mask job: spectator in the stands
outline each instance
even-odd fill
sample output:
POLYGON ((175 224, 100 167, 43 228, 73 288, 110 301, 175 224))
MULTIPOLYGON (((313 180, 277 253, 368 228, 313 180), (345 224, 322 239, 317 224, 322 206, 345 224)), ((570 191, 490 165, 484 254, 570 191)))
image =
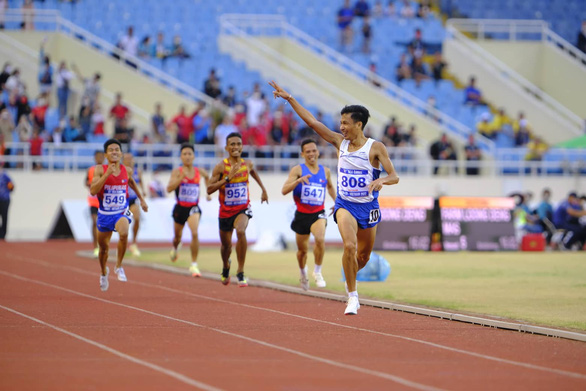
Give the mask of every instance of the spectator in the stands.
POLYGON ((25 0, 23 5, 22 8, 23 16, 23 20, 21 24, 21 28, 25 30, 34 30, 34 20, 35 16, 34 9, 34 5, 32 0, 25 0))
POLYGON ((233 85, 229 85, 227 93, 222 97, 222 102, 227 106, 231 108, 232 108, 236 105, 237 101, 235 89, 233 85))
POLYGON ((93 106, 87 96, 83 96, 79 112, 78 119, 79 126, 84 139, 87 140, 89 135, 92 133, 91 125, 92 113, 93 106))
POLYGON ((66 64, 63 60, 59 66, 56 77, 56 85, 57 89, 58 105, 59 119, 62 119, 66 117, 68 113, 68 101, 71 89, 70 85, 73 78, 74 77, 73 73, 68 70, 66 64))
POLYGON ((400 14, 401 18, 410 19, 415 17, 415 11, 411 4, 410 0, 403 0, 402 8, 401 9, 400 14))
POLYGON ((514 122, 512 127, 515 134, 517 134, 517 133, 521 127, 521 124, 530 131, 531 131, 531 127, 528 121, 525 117, 525 113, 520 111, 518 114, 518 117, 514 122))
MULTIPOLYGON (((42 145, 44 141, 43 137, 41 135, 41 130, 36 126, 34 125, 31 138, 29 139, 30 151, 30 156, 42 156, 42 145)), ((35 159, 32 163, 33 167, 33 170, 39 170, 42 168, 42 164, 39 159, 35 159)))
POLYGON ((0 73, 0 92, 5 89, 5 84, 12 72, 12 66, 10 62, 5 62, 1 72, 0 73))
POLYGON ((127 33, 123 36, 121 38, 119 42, 119 47, 127 54, 131 56, 137 56, 138 52, 138 46, 139 44, 137 39, 134 35, 134 30, 132 25, 127 28, 127 33))
POLYGON ((49 94, 43 92, 38 98, 35 107, 31 110, 33 125, 37 126, 41 130, 45 130, 45 121, 46 113, 49 107, 49 94))
POLYGON ((213 137, 211 134, 212 126, 212 119, 208 110, 209 109, 203 109, 198 111, 198 113, 193 118, 192 128, 194 129, 194 144, 210 144, 214 142, 213 137))
POLYGON ((340 44, 343 52, 349 51, 351 45, 353 33, 351 25, 354 15, 354 11, 350 5, 350 0, 344 0, 344 5, 338 10, 337 17, 337 22, 339 30, 340 38, 340 44))
POLYGON ((371 49, 372 33, 372 27, 369 16, 364 16, 362 25, 361 30, 363 38, 362 47, 362 52, 366 54, 370 53, 371 49))
POLYGON ((160 102, 155 103, 155 112, 151 118, 151 128, 153 139, 157 142, 168 142, 167 137, 165 123, 165 119, 162 113, 162 106, 160 102))
POLYGON ((443 74, 444 70, 447 66, 447 65, 445 61, 443 61, 441 53, 439 51, 434 54, 434 59, 431 66, 432 70, 433 78, 436 82, 443 79, 443 74))
POLYGON ((215 99, 221 96, 220 79, 216 76, 216 72, 214 68, 211 68, 208 77, 205 81, 204 86, 204 92, 209 96, 214 99, 215 99))
POLYGON ((395 117, 392 117, 391 122, 387 125, 383 134, 383 138, 382 139, 383 143, 387 146, 395 147, 400 145, 403 140, 402 136, 396 123, 395 117))
POLYGON ((493 140, 497 137, 495 133, 494 134, 494 130, 493 126, 490 121, 490 113, 489 112, 485 112, 480 115, 481 121, 476 124, 476 131, 483 136, 493 140))
POLYGON ((531 161, 542 161, 543 157, 549 148, 548 144, 540 138, 537 134, 534 138, 527 143, 527 153, 524 160, 531 161))
POLYGON ((164 40, 164 35, 162 32, 158 32, 157 37, 157 39, 155 45, 155 53, 156 57, 162 60, 164 66, 165 63, 164 59, 165 60, 169 57, 170 53, 169 48, 165 45, 164 40))
POLYGON ((153 52, 154 47, 151 43, 151 39, 150 35, 146 35, 141 41, 138 47, 138 55, 140 58, 147 59, 153 57, 154 53, 153 52))
POLYGON ((12 116, 8 109, 5 107, 0 107, 0 136, 2 140, 2 155, 11 155, 11 148, 6 148, 6 143, 11 143, 13 140, 13 132, 16 126, 16 125, 12 116))
POLYGON ((373 18, 378 19, 384 16, 384 11, 383 6, 381 0, 376 0, 371 13, 373 18))
POLYGON ((418 8, 416 16, 422 19, 426 19, 430 12, 431 7, 430 0, 421 0, 418 8))
POLYGON ((582 22, 580 31, 578 32, 577 43, 577 48, 583 52, 586 53, 586 20, 582 21, 582 22))
POLYGON ((230 133, 238 132, 238 128, 234 124, 232 115, 226 113, 223 118, 221 123, 216 128, 214 132, 214 141, 216 148, 220 155, 223 155, 226 142, 226 138, 230 133))
POLYGON ((376 63, 372 62, 371 62, 369 66, 369 72, 367 77, 367 81, 372 85, 376 87, 381 87, 381 83, 377 80, 377 77, 376 77, 378 73, 376 63))
POLYGON ((118 126, 118 124, 124 120, 128 120, 131 115, 130 109, 122 102, 122 95, 119 91, 116 95, 114 104, 110 110, 109 117, 114 120, 114 127, 118 126))
POLYGON ((412 74, 414 79, 416 83, 416 86, 419 87, 421 83, 421 81, 429 79, 429 77, 426 70, 421 57, 414 57, 412 64, 412 74))
POLYGON ((191 57, 189 53, 185 50, 180 36, 179 35, 175 35, 172 42, 171 49, 171 56, 176 57, 182 59, 189 58, 191 57))
POLYGON ((10 92, 14 92, 18 95, 24 95, 26 91, 26 87, 20 76, 20 68, 14 68, 5 83, 4 88, 10 92))
POLYGON ((172 118, 169 125, 176 125, 177 134, 176 143, 181 144, 190 141, 191 133, 192 135, 193 129, 191 119, 186 113, 186 109, 184 105, 180 105, 179 113, 172 118))
POLYGON ((410 124, 409 126, 409 130, 405 133, 402 135, 403 141, 403 146, 408 146, 413 147, 417 145, 418 144, 416 132, 416 125, 414 124, 410 124))
POLYGON ((274 145, 286 145, 288 140, 289 132, 289 117, 284 111, 284 105, 280 103, 276 110, 274 111, 270 120, 269 139, 269 144, 274 145))
MULTIPOLYGON (((434 161, 438 161, 438 163, 435 163, 433 167, 433 175, 437 175, 440 167, 439 161, 457 161, 457 155, 455 150, 451 142, 448 138, 444 132, 439 140, 433 143, 430 147, 430 155, 434 161)), ((458 169, 457 165, 454 165, 454 169, 456 173, 458 173, 458 169)))
POLYGON ((65 142, 69 142, 86 141, 83 135, 80 131, 78 126, 75 120, 74 116, 70 116, 68 122, 63 126, 62 141, 65 142))
POLYGON ((396 68, 396 78, 397 82, 401 82, 403 80, 407 79, 411 79, 412 74, 411 73, 411 67, 408 62, 407 60, 407 56, 405 53, 401 54, 400 61, 396 68))
POLYGON ((421 29, 417 28, 414 33, 414 37, 409 43, 407 48, 409 53, 413 59, 420 58, 424 56, 426 51, 425 44, 422 39, 422 34, 421 29))
POLYGON ((515 146, 520 147, 522 147, 528 144, 530 140, 531 136, 526 119, 521 119, 519 122, 519 126, 517 131, 515 134, 515 146))
POLYGON ((465 99, 464 100, 464 104, 475 106, 482 105, 484 104, 481 91, 476 87, 476 81, 475 77, 470 77, 468 86, 464 90, 465 99))
POLYGON ((93 78, 84 77, 74 62, 72 65, 72 69, 78 79, 84 86, 82 98, 88 98, 90 107, 92 108, 99 98, 99 96, 101 89, 101 74, 98 72, 94 73, 93 78))
POLYGON ((255 127, 259 126, 261 114, 265 111, 267 106, 261 91, 260 90, 260 85, 257 83, 255 83, 253 92, 249 98, 246 101, 247 112, 246 112, 248 127, 255 127))
POLYGON ((508 116, 505 111, 505 109, 501 107, 498 111, 493 117, 492 124, 491 122, 492 127, 496 133, 502 132, 506 130, 504 129, 512 125, 512 120, 508 116))
POLYGON ((393 18, 397 17, 397 10, 395 4, 395 0, 389 0, 386 7, 384 11, 384 14, 386 17, 393 18))
MULTIPOLYGON (((18 122, 20 116, 19 109, 18 95, 14 91, 10 91, 8 95, 7 101, 0 103, 0 111, 5 110, 7 113, 5 118, 9 118, 12 125, 13 130, 18 122)), ((12 138, 4 140, 7 142, 12 141, 12 138)))
POLYGON ((370 7, 367 1, 365 0, 357 0, 354 7, 354 15, 358 17, 365 17, 370 16, 370 7))
MULTIPOLYGON (((468 142, 464 148, 466 159, 467 162, 477 162, 481 160, 481 152, 480 148, 476 145, 474 135, 470 134, 468 138, 468 142)), ((467 163, 466 167, 466 175, 479 175, 479 167, 474 163, 471 164, 467 163)))
MULTIPOLYGON (((134 129, 130 126, 126 117, 119 121, 116 125, 114 129, 114 139, 118 140, 121 144, 130 144, 130 143, 134 136, 134 129)), ((128 151, 128 147, 123 150, 128 151)))
POLYGON ((555 232, 555 226, 553 226, 553 214, 554 210, 550 200, 551 198, 551 191, 548 187, 542 190, 542 199, 535 210, 535 215, 536 213, 538 219, 537 223, 541 225, 543 229, 543 231, 547 233, 546 238, 547 243, 550 244, 551 237, 555 232))
POLYGON ((50 57, 45 53, 45 49, 44 47, 47 39, 43 39, 41 44, 39 56, 40 58, 40 68, 38 76, 39 86, 39 92, 44 93, 51 92, 52 87, 53 83, 53 68, 51 64, 50 57))
POLYGON ((102 112, 101 106, 99 102, 96 102, 93 107, 91 121, 91 126, 94 135, 104 135, 104 126, 105 118, 102 112))

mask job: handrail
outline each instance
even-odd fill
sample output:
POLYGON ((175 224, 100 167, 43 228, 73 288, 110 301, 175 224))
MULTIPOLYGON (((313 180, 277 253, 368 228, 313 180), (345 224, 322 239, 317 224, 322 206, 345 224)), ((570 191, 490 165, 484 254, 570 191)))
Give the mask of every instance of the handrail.
MULTIPOLYGON (((396 169, 400 175, 427 176, 431 175, 436 164, 450 175, 466 175, 465 166, 481 168, 483 174, 497 176, 508 175, 529 176, 540 175, 571 176, 578 178, 585 177, 586 167, 586 149, 551 148, 542 161, 525 161, 526 148, 497 149, 497 159, 468 162, 464 160, 454 161, 432 161, 424 149, 417 147, 387 147, 396 169), (550 155, 559 157, 555 160, 546 158, 550 155), (455 174, 455 168, 459 168, 459 173, 455 174)), ((0 163, 8 163, 11 169, 22 171, 33 171, 33 164, 40 165, 47 171, 77 171, 84 170, 94 164, 93 151, 102 149, 103 143, 52 143, 46 142, 42 144, 43 156, 31 156, 29 142, 12 142, 5 145, 12 151, 11 155, 0 156, 0 163)), ((264 172, 284 173, 299 162, 299 146, 267 146, 261 147, 245 145, 242 151, 255 161, 255 166, 264 172)), ((136 163, 148 172, 154 172, 161 169, 168 171, 173 168, 178 167, 181 163, 178 146, 174 144, 138 144, 132 146, 136 163)), ((195 164, 200 167, 212 168, 224 155, 225 151, 214 145, 195 145, 195 164)), ((336 172, 337 158, 333 146, 321 147, 320 163, 336 172)))
POLYGON ((580 129, 583 123, 581 118, 548 94, 528 80, 490 53, 475 43, 463 34, 448 20, 447 28, 448 38, 451 37, 466 46, 467 49, 482 59, 484 64, 488 64, 497 70, 494 73, 500 76, 506 76, 508 80, 512 81, 524 90, 529 92, 533 96, 538 98, 538 102, 543 103, 549 108, 555 111, 565 122, 569 122, 570 126, 566 127, 577 135, 581 134, 580 129))
MULTIPOLYGON (((410 103, 406 106, 411 110, 416 109, 428 112, 434 117, 440 119, 442 128, 457 136, 464 141, 471 132, 470 128, 412 95, 390 81, 378 75, 374 74, 368 69, 357 63, 346 56, 338 52, 288 23, 283 15, 230 14, 223 14, 220 19, 222 24, 229 23, 239 28, 250 28, 257 34, 264 30, 274 28, 278 30, 279 34, 291 38, 302 46, 306 47, 331 64, 350 72, 353 76, 361 78, 361 80, 368 79, 374 80, 379 83, 390 97, 396 100, 399 104, 410 103)), ((493 141, 479 136, 478 141, 484 148, 493 153, 495 147, 493 141)))
POLYGON ((495 33, 509 33, 509 40, 516 40, 522 38, 518 34, 531 33, 540 35, 540 40, 562 48, 570 53, 576 59, 586 64, 586 54, 577 49, 577 48, 549 28, 549 23, 542 20, 527 20, 505 19, 463 19, 455 18, 447 20, 447 26, 452 25, 460 31, 476 34, 479 39, 486 39, 486 34, 495 33))
MULTIPOLYGON (((78 39, 82 37, 80 42, 94 49, 109 55, 114 54, 120 58, 135 65, 136 67, 135 71, 140 71, 163 85, 172 87, 177 92, 194 101, 204 101, 209 105, 215 107, 219 107, 225 110, 227 109, 223 103, 214 100, 200 91, 192 87, 173 77, 135 56, 130 55, 123 50, 82 28, 62 17, 58 10, 52 10, 45 9, 41 10, 33 10, 34 19, 34 23, 55 23, 55 30, 78 39)), ((9 22, 14 21, 21 21, 22 17, 28 10, 8 9, 5 13, 5 21, 9 22)))

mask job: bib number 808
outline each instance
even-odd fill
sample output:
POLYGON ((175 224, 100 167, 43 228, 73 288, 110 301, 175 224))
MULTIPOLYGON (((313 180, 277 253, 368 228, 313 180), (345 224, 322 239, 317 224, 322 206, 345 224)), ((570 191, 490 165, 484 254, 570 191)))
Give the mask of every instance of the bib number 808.
POLYGON ((342 178, 341 183, 343 187, 348 187, 352 188, 359 187, 366 187, 366 178, 364 177, 357 178, 352 176, 348 177, 349 176, 342 176, 342 178))

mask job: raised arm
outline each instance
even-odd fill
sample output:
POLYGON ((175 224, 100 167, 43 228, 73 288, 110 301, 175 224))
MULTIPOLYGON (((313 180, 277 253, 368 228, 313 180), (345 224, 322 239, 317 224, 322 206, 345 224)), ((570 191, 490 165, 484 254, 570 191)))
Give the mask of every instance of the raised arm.
POLYGON ((381 190, 383 185, 393 185, 399 183, 399 178, 389 157, 388 152, 385 146, 381 142, 375 141, 370 152, 374 154, 374 159, 375 163, 380 163, 387 174, 385 177, 381 177, 376 180, 371 182, 369 186, 369 192, 381 190))
POLYGON ((338 149, 344 137, 341 134, 334 132, 328 128, 322 123, 318 121, 311 113, 300 104, 296 100, 292 95, 280 87, 275 81, 268 82, 274 89, 273 94, 275 98, 280 97, 287 101, 303 121, 317 133, 322 138, 329 143, 333 145, 338 149))
POLYGON ((246 163, 249 168, 250 177, 251 175, 259 185, 260 186, 262 191, 261 198, 261 204, 265 201, 268 205, 268 195, 266 190, 255 168, 253 163, 249 160, 250 161, 246 161, 246 163))
POLYGON ((296 165, 291 169, 287 179, 282 188, 282 194, 285 195, 289 193, 295 189, 299 183, 303 181, 301 174, 302 173, 300 165, 296 165))

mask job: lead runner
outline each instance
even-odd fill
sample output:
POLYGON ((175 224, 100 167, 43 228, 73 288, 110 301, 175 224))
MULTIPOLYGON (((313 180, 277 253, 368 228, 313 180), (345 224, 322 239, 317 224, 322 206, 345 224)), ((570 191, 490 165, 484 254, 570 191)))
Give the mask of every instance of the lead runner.
POLYGON ((341 134, 334 132, 321 123, 290 94, 283 89, 273 80, 269 84, 274 88, 273 96, 285 99, 306 124, 314 130, 318 135, 338 149, 338 172, 337 181, 338 191, 335 205, 334 218, 342 238, 344 247, 342 262, 349 295, 345 315, 356 315, 360 307, 356 285, 356 273, 367 264, 375 241, 377 225, 380 221, 380 211, 378 201, 378 195, 383 185, 393 185, 398 183, 399 179, 384 144, 364 136, 364 129, 370 115, 365 107, 358 105, 345 106, 341 111, 340 129, 341 134), (381 166, 388 175, 380 178, 381 166))

